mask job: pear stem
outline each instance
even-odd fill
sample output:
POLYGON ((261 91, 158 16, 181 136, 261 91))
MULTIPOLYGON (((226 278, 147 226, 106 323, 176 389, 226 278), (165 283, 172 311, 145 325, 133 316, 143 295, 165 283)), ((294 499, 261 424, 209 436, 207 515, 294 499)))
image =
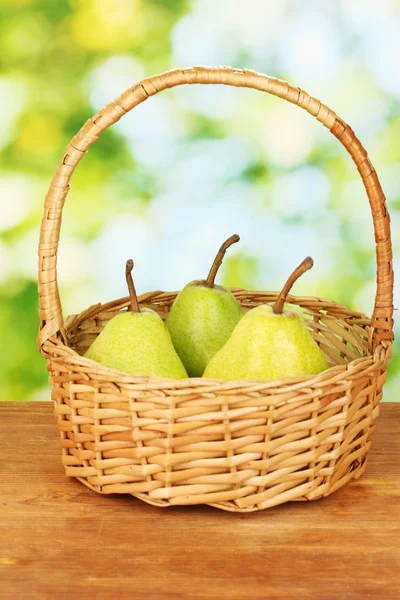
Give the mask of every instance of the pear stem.
POLYGON ((130 304, 128 307, 128 311, 140 313, 140 309, 133 280, 132 276, 132 272, 134 265, 133 259, 129 259, 126 263, 126 280, 129 292, 130 300, 130 304))
POLYGON ((222 263, 226 250, 233 244, 240 240, 239 234, 234 234, 225 241, 221 246, 214 260, 206 280, 205 285, 208 287, 213 287, 216 275, 222 263))
POLYGON ((302 275, 307 271, 312 268, 314 263, 312 258, 308 255, 302 262, 292 273, 289 277, 285 284, 276 301, 272 308, 275 314, 282 314, 283 308, 286 301, 288 295, 292 287, 297 280, 302 275))

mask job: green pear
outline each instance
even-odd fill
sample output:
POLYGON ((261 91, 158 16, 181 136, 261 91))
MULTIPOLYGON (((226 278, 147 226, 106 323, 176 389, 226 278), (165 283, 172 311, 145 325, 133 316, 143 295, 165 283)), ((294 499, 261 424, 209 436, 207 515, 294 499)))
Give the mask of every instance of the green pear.
POLYGON ((312 267, 314 261, 308 256, 291 275, 274 305, 261 305, 247 312, 235 328, 230 338, 211 360, 204 372, 204 377, 226 380, 275 380, 291 377, 317 374, 329 367, 327 360, 312 336, 301 314, 285 305, 286 298, 293 284, 301 274, 312 267))
POLYGON ((188 377, 185 369, 173 346, 169 333, 161 317, 154 311, 146 308, 140 309, 137 299, 131 272, 133 267, 133 260, 128 260, 126 266, 126 275, 131 301, 130 307, 127 312, 121 313, 112 318, 87 351, 84 356, 105 366, 127 373, 180 379, 188 377))
POLYGON ((206 280, 199 280, 193 281, 185 286, 176 298, 167 317, 166 322, 174 346, 190 377, 201 377, 209 361, 228 339, 243 314, 239 303, 231 292, 227 289, 214 283, 217 272, 221 264, 227 248, 240 239, 238 235, 233 235, 222 244, 215 258, 206 280))

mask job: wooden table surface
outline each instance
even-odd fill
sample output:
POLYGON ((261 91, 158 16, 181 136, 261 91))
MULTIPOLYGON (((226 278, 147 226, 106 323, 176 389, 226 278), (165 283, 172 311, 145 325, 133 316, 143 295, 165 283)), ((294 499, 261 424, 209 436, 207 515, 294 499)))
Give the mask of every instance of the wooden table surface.
POLYGON ((102 496, 88 489, 78 481, 65 476, 60 460, 60 452, 52 403, 0 403, 0 598, 113 599, 223 599, 264 600, 272 598, 292 599, 400 599, 400 404, 382 404, 365 474, 328 498, 312 502, 290 503, 255 513, 231 514, 209 507, 181 507, 161 509, 146 504, 130 496, 102 496))

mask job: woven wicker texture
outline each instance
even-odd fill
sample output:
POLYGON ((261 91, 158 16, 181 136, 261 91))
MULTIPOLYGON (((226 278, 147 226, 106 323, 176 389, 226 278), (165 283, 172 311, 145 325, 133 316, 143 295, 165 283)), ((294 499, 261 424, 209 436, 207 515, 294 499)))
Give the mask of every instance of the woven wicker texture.
MULTIPOLYGON (((222 67, 196 67, 171 71, 146 79, 129 89, 87 121, 68 146, 52 180, 46 199, 39 244, 39 292, 41 325, 38 337, 39 348, 47 360, 66 473, 102 493, 129 493, 153 504, 162 506, 203 503, 238 512, 259 510, 291 500, 311 500, 331 493, 363 472, 391 353, 393 334, 393 279, 390 221, 380 183, 366 152, 350 127, 318 100, 285 82, 252 71, 222 67), (374 225, 377 262, 377 288, 372 319, 331 301, 312 297, 288 297, 306 310, 310 330, 333 367, 317 376, 269 382, 223 382, 207 379, 176 380, 128 375, 102 366, 81 356, 111 317, 128 306, 128 298, 94 306, 64 322, 57 285, 56 266, 62 211, 73 171, 90 146, 103 131, 140 103, 158 92, 182 84, 222 84, 247 87, 268 92, 300 106, 324 124, 346 148, 357 167, 369 198, 374 225)), ((151 307, 165 318, 177 293, 152 292, 139 297, 141 305, 151 307)), ((238 290, 232 290, 245 309, 277 299, 276 293, 238 290)))

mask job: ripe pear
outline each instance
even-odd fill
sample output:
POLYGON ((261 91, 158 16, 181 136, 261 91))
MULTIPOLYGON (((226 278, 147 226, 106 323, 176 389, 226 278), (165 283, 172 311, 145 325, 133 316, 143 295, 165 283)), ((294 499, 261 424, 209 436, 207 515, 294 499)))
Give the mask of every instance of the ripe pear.
POLYGON ((100 363, 105 366, 128 373, 179 379, 188 377, 186 371, 174 348, 168 331, 161 317, 154 311, 146 308, 140 309, 131 273, 133 266, 133 260, 128 260, 126 264, 126 276, 131 302, 127 312, 121 313, 112 318, 87 351, 85 357, 100 363))
POLYGON ((225 252, 231 245, 240 240, 239 236, 235 234, 226 240, 219 249, 206 280, 195 280, 185 286, 176 298, 167 317, 166 322, 174 346, 190 377, 201 377, 209 361, 229 338, 233 330, 243 315, 240 304, 229 290, 214 283, 217 272, 222 262, 225 252))
POLYGON ((211 360, 204 372, 204 377, 227 380, 247 379, 252 380, 274 380, 297 376, 318 374, 329 367, 327 360, 312 336, 302 316, 296 311, 285 305, 287 295, 298 277, 313 266, 313 260, 308 256, 290 276, 274 305, 261 305, 249 311, 236 326, 227 342, 211 360))

